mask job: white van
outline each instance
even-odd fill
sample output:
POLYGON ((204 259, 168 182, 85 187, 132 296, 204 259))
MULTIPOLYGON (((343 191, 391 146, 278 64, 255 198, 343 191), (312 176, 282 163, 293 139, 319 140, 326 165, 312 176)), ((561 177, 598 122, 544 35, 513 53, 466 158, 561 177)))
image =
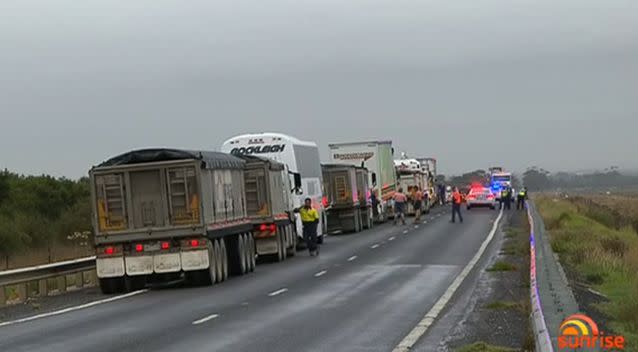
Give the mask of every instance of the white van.
MULTIPOLYGON (((318 227, 318 240, 320 244, 323 240, 323 235, 326 231, 326 224, 324 210, 322 184, 323 186, 322 172, 318 147, 314 142, 302 141, 294 137, 279 133, 257 133, 253 134, 246 134, 233 137, 224 142, 221 148, 222 152, 238 155, 252 155, 272 159, 285 164, 291 173, 299 173, 301 177, 301 194, 292 193, 294 208, 300 207, 303 203, 305 198, 311 198, 315 209, 320 213, 320 223, 318 227)), ((297 216, 297 233, 299 237, 303 237, 301 220, 297 216)))

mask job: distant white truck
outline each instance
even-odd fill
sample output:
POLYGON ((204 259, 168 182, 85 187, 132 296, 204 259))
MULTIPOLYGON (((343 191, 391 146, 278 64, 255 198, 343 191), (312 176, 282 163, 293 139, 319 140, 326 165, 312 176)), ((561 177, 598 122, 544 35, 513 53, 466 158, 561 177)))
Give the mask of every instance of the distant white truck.
POLYGON ((379 202, 377 209, 376 220, 383 222, 389 218, 393 217, 393 213, 391 203, 391 199, 396 190, 397 184, 397 176, 393 160, 393 150, 391 141, 364 141, 362 142, 336 143, 329 145, 330 150, 330 154, 329 158, 331 163, 343 164, 366 167, 369 171, 369 183, 377 195, 379 202))
MULTIPOLYGON (((318 243, 323 242, 323 236, 327 231, 324 207, 323 183, 321 166, 318 146, 313 142, 303 141, 291 136, 279 133, 254 133, 235 136, 225 141, 221 147, 221 151, 235 155, 248 155, 257 156, 274 160, 286 165, 291 174, 298 173, 301 178, 301 191, 296 193, 293 197, 293 204, 295 208, 302 206, 305 198, 310 198, 314 207, 320 215, 320 223, 318 227, 318 243)), ((299 238, 303 239, 302 224, 298 215, 296 221, 296 233, 299 238)))

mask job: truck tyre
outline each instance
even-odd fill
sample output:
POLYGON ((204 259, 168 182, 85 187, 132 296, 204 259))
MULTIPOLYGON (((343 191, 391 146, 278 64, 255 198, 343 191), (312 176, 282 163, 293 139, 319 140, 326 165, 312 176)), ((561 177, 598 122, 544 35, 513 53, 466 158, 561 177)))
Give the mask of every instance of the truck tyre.
POLYGON ((228 265, 229 267, 227 250, 225 242, 222 238, 220 241, 220 248, 221 254, 222 260, 221 258, 222 266, 222 281, 225 281, 228 277, 229 274, 228 265))
POLYGON ((123 290, 123 278, 117 277, 115 278, 100 278, 99 283, 102 294, 112 294, 120 292, 123 290))
POLYGON ((322 234, 320 235, 318 235, 317 239, 317 243, 319 244, 323 244, 324 242, 324 235, 322 234))
POLYGON ((288 251, 288 256, 293 258, 296 254, 297 241, 297 237, 292 228, 292 225, 287 225, 286 228, 286 232, 287 232, 290 239, 289 248, 287 249, 288 251))
POLYGON ((143 276, 125 276, 124 279, 124 291, 127 292, 131 292, 143 289, 145 287, 146 283, 146 276, 142 275, 143 276))
POLYGON ((278 248, 277 249, 277 261, 280 262, 285 260, 286 258, 286 252, 284 234, 282 230, 283 229, 282 227, 278 227, 276 232, 277 244, 278 248))
POLYGON ((249 251, 248 253, 249 257, 249 266, 248 270, 251 272, 254 272, 256 265, 256 250, 254 238, 252 234, 253 233, 248 233, 248 237, 249 251))
POLYGON ((240 275, 244 275, 247 271, 247 267, 246 266, 248 261, 247 258, 248 249, 246 247, 247 243, 246 238, 244 234, 240 234, 238 238, 238 242, 239 266, 239 273, 240 275))
POLYGON ((216 270, 215 275, 216 283, 219 283, 223 281, 223 269, 222 258, 223 256, 221 250, 220 240, 215 240, 214 244, 215 262, 216 270))

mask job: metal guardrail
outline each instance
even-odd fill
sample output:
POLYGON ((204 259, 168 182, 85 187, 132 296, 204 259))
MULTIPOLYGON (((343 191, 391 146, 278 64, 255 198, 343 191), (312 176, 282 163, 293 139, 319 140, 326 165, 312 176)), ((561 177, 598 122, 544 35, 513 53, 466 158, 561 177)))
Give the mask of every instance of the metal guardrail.
POLYGON ((8 270, 0 272, 0 307, 15 304, 26 302, 31 298, 54 295, 87 287, 91 287, 96 285, 97 281, 95 270, 95 256, 24 268, 8 270))
POLYGON ((562 267, 559 262, 557 255, 552 250, 543 221, 532 201, 527 202, 528 217, 531 229, 530 234, 531 264, 530 269, 532 306, 534 310, 532 314, 537 351, 544 352, 558 350, 558 339, 560 324, 570 315, 578 312, 579 308, 562 267))
POLYGON ((536 250, 535 225, 531 210, 530 203, 528 200, 527 205, 527 213, 530 226, 530 295, 532 311, 531 315, 532 325, 532 330, 534 334, 536 351, 541 352, 553 352, 553 349, 549 332, 547 328, 540 300, 538 286, 536 278, 537 274, 536 267, 537 269, 536 250))

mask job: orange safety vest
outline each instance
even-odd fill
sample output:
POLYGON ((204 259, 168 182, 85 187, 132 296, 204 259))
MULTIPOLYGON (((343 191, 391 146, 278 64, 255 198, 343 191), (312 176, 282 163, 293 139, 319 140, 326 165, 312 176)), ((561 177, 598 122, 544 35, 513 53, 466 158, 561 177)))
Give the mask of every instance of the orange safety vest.
POLYGON ((460 193, 460 192, 456 191, 458 192, 453 192, 453 200, 455 204, 461 204, 462 202, 462 197, 460 193))

